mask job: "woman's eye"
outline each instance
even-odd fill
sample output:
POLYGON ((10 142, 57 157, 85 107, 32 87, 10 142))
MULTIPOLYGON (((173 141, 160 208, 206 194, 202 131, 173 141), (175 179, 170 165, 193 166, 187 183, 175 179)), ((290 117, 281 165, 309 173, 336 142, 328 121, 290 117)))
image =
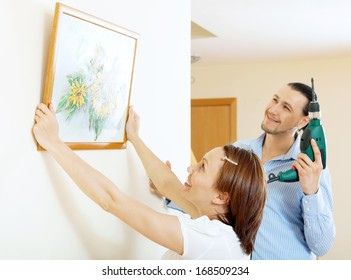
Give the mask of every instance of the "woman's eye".
POLYGON ((204 170, 205 165, 203 164, 205 163, 201 163, 200 166, 199 170, 200 168, 200 170, 204 170))

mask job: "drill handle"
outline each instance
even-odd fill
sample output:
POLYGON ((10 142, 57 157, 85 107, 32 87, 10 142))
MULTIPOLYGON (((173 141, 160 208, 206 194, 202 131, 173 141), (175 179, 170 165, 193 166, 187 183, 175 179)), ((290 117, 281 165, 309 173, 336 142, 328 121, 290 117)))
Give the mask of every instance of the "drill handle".
POLYGON ((320 151, 323 166, 323 170, 326 166, 326 161, 327 157, 326 150, 326 141, 324 132, 323 127, 320 123, 320 120, 316 119, 312 119, 307 127, 304 131, 301 137, 300 148, 302 153, 303 153, 307 154, 312 161, 315 161, 314 154, 311 144, 311 140, 314 139, 320 151))

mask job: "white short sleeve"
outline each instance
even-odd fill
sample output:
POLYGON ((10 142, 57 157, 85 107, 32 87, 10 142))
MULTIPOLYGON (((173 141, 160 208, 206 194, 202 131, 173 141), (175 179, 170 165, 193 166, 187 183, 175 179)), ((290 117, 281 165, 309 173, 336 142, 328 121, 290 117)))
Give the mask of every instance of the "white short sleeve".
POLYGON ((196 219, 191 219, 190 215, 179 215, 178 218, 180 222, 184 243, 184 251, 182 256, 179 256, 183 259, 249 259, 248 255, 244 254, 240 246, 240 242, 232 227, 225 224, 217 220, 210 220, 206 215, 196 219))

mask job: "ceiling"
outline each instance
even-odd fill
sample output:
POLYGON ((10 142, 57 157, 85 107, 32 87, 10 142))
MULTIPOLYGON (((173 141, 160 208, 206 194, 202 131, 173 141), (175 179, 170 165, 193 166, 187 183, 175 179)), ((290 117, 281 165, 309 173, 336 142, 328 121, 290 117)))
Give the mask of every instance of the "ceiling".
POLYGON ((246 61, 285 59, 314 58, 347 55, 351 54, 351 0, 228 0, 191 0, 191 10, 192 30, 191 51, 193 56, 201 57, 195 65, 220 64, 228 64, 246 61))

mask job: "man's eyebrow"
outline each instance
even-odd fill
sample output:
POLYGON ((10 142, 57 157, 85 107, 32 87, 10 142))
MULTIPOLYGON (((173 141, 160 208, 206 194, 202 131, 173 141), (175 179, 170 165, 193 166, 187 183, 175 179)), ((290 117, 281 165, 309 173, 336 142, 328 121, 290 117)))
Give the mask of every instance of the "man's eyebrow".
POLYGON ((293 110, 293 108, 291 104, 287 102, 283 101, 283 104, 286 106, 290 108, 290 110, 294 111, 293 110))

